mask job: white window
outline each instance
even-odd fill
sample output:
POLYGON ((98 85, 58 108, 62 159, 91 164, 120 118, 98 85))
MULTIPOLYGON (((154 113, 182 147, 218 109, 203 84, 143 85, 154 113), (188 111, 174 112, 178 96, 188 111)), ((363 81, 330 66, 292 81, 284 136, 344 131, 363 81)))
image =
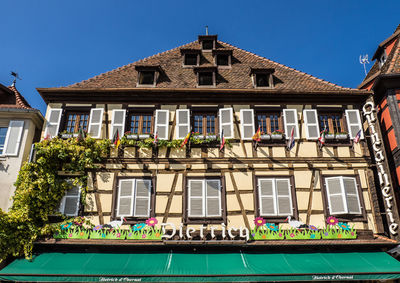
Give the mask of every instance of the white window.
POLYGON ((81 191, 79 186, 75 185, 73 185, 73 181, 71 180, 67 180, 67 181, 71 186, 71 188, 66 191, 61 201, 59 209, 60 210, 58 211, 67 216, 77 216, 78 214, 80 202, 80 195, 81 191))
POLYGON ((158 139, 163 140, 168 140, 169 138, 169 110, 156 110, 155 119, 154 136, 158 135, 158 139))
POLYGON ((225 139, 226 138, 234 138, 233 121, 233 109, 231 108, 222 108, 220 109, 219 110, 219 123, 220 127, 219 128, 219 133, 221 137, 222 131, 223 131, 225 139))
POLYGON ((0 154, 7 156, 18 156, 20 145, 21 143, 24 126, 24 121, 19 121, 11 120, 8 127, 7 132, 3 146, 2 153, 0 154))
POLYGON ((188 134, 190 130, 190 111, 187 109, 180 109, 176 110, 176 126, 175 130, 177 139, 184 139, 188 134))
POLYGON ((293 216, 293 205, 291 189, 291 183, 289 178, 258 178, 257 188, 258 192, 259 216, 280 216, 284 217, 287 216, 293 216))
POLYGON ((345 111, 346 115, 347 124, 349 131, 350 139, 354 139, 359 131, 361 130, 361 134, 360 139, 364 139, 364 135, 362 129, 361 120, 359 110, 347 110, 345 111))
POLYGON ((122 137, 124 134, 125 126, 126 110, 124 109, 114 109, 112 113, 111 130, 110 135, 110 139, 114 139, 113 138, 117 131, 118 131, 119 137, 122 137))
POLYGON ((63 109, 58 109, 54 108, 49 110, 48 118, 46 121, 46 126, 44 134, 44 137, 47 138, 47 137, 52 138, 58 135, 59 127, 63 109))
POLYGON ((142 218, 150 217, 151 205, 151 179, 119 179, 118 193, 117 212, 117 217, 125 216, 136 217, 144 217, 142 218))
POLYGON ((220 179, 189 179, 188 182, 188 217, 222 217, 221 194, 221 183, 220 179))
MULTIPOLYGON (((100 138, 101 136, 101 131, 102 125, 104 108, 92 108, 90 113, 90 117, 88 129, 88 133, 90 134, 92 138, 100 138)), ((121 137, 123 133, 120 133, 120 135, 121 137)))
POLYGON ((241 136, 243 140, 252 140, 252 138, 255 133, 254 113, 254 109, 241 109, 240 112, 241 133, 241 136))
POLYGON ((317 110, 313 109, 305 109, 307 110, 303 110, 303 114, 305 127, 306 131, 306 136, 308 140, 318 139, 320 135, 320 131, 319 127, 318 120, 317 110))
POLYGON ((325 178, 325 182, 328 204, 329 211, 331 215, 346 214, 362 214, 360 200, 357 186, 356 177, 349 177, 339 176, 337 177, 329 177, 325 178))
POLYGON ((294 138, 297 139, 299 138, 298 119, 297 114, 297 110, 295 109, 283 109, 284 123, 284 124, 286 139, 290 139, 291 132, 293 127, 294 127, 294 138))

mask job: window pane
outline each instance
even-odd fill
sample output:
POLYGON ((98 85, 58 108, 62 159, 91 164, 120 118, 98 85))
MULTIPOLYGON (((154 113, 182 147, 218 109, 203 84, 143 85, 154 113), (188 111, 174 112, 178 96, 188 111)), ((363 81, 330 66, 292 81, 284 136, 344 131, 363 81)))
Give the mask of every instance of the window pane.
POLYGON ((271 197, 262 197, 261 200, 261 210, 260 214, 263 215, 275 215, 275 203, 273 198, 271 197))
POLYGON ((6 127, 0 127, 0 154, 4 153, 3 152, 5 141, 6 136, 8 128, 6 127))
POLYGON ((185 54, 185 60, 184 65, 197 65, 197 56, 199 55, 195 54, 185 54))
POLYGON ((212 197, 210 196, 217 197, 218 197, 220 189, 219 180, 210 180, 206 181, 206 186, 207 184, 206 191, 207 197, 212 197))
POLYGON ((211 72, 203 72, 199 73, 199 85, 213 85, 213 73, 211 72))
POLYGON ((141 71, 139 77, 139 84, 147 84, 151 85, 154 84, 154 71, 141 71))
POLYGON ((269 85, 269 74, 256 74, 256 86, 259 87, 268 87, 269 85))
POLYGON ((218 54, 220 55, 217 55, 217 65, 220 66, 228 66, 229 64, 229 55, 222 54, 218 54))
POLYGON ((211 40, 205 40, 203 41, 202 42, 203 50, 209 50, 213 49, 213 41, 211 40))

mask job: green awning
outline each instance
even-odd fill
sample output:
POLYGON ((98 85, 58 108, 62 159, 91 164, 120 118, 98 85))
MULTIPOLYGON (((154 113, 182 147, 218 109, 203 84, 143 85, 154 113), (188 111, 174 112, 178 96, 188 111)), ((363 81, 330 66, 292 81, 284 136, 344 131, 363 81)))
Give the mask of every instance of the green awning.
POLYGON ((248 281, 294 281, 329 280, 400 279, 400 262, 383 252, 373 252, 299 253, 227 252, 204 253, 200 252, 142 252, 140 253, 43 253, 35 256, 32 262, 22 259, 17 259, 0 271, 0 280, 27 281, 69 281, 132 282, 217 282, 248 281))

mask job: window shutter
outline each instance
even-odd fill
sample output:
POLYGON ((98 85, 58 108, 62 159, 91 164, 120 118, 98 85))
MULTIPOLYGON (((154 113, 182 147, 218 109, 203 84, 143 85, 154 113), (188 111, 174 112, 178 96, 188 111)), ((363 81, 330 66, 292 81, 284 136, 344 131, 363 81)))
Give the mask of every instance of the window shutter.
POLYGON ((284 216, 293 215, 292 202, 291 195, 290 180, 288 179, 276 179, 276 184, 277 206, 276 204, 277 210, 277 215, 282 216, 284 216))
POLYGON ((290 137, 291 131, 293 127, 295 128, 294 133, 294 138, 297 139, 299 138, 298 120, 297 115, 297 110, 295 109, 283 109, 284 123, 286 139, 289 139, 290 137))
POLYGON ((206 180, 205 185, 206 183, 206 216, 208 217, 217 216, 221 216, 221 190, 220 181, 218 180, 206 180))
POLYGON ((190 130, 190 110, 186 109, 179 109, 177 110, 176 111, 176 138, 179 139, 184 139, 188 134, 190 130))
POLYGON ((263 216, 269 216, 276 215, 275 197, 274 184, 273 185, 274 181, 273 179, 259 179, 258 182, 259 201, 259 205, 260 215, 263 216))
POLYGON ((9 123, 8 130, 6 136, 4 147, 3 155, 10 156, 17 156, 18 154, 21 141, 22 137, 23 129, 24 125, 24 121, 17 121, 11 120, 9 123))
POLYGON ((354 139, 356 136, 359 130, 361 129, 361 137, 359 138, 363 139, 364 138, 364 134, 362 128, 359 110, 346 110, 345 113, 346 113, 346 117, 348 129, 349 131, 350 139, 354 139))
POLYGON ((134 212, 134 216, 137 217, 149 217, 150 215, 150 211, 151 189, 151 181, 149 180, 136 180, 136 186, 134 212))
POLYGON ((326 192, 327 192, 329 209, 331 215, 333 215, 347 213, 346 202, 345 204, 344 193, 343 188, 341 184, 341 177, 332 177, 328 178, 325 178, 326 192))
POLYGON ((81 189, 77 186, 72 184, 72 181, 68 181, 72 186, 71 188, 67 190, 63 198, 62 199, 59 210, 61 213, 67 216, 76 216, 78 215, 80 200, 80 195, 81 189))
POLYGON ((132 216, 133 206, 133 200, 134 190, 135 180, 133 179, 125 179, 119 181, 118 201, 117 210, 117 215, 118 217, 125 216, 132 216))
POLYGON ((113 139, 114 136, 118 129, 118 131, 121 138, 124 134, 125 125, 126 111, 125 109, 114 109, 112 113, 112 119, 111 126, 110 139, 113 139))
POLYGON ((355 178, 349 177, 343 177, 343 181, 344 189, 346 195, 346 199, 348 212, 350 214, 361 214, 361 208, 358 191, 357 186, 357 184, 355 178))
POLYGON ((156 110, 155 121, 154 136, 157 132, 158 138, 158 139, 163 140, 167 140, 169 139, 168 135, 169 125, 169 110, 156 110))
POLYGON ((234 138, 233 125, 233 109, 231 108, 221 108, 223 109, 219 109, 219 126, 220 124, 219 131, 220 136, 222 132, 223 129, 224 137, 227 138, 234 138))
MULTIPOLYGON (((103 117, 103 113, 104 109, 102 108, 92 108, 90 114, 90 119, 89 123, 88 130, 89 135, 93 138, 100 138, 101 136, 101 132, 103 117)), ((122 136, 122 134, 119 135, 122 136)))
POLYGON ((306 136, 308 140, 318 139, 320 135, 318 120, 317 110, 313 109, 309 110, 308 108, 307 110, 303 110, 304 121, 306 130, 306 136))
POLYGON ((52 138, 58 135, 59 127, 60 122, 62 113, 62 109, 58 109, 54 108, 55 109, 50 109, 49 118, 46 122, 46 127, 44 135, 45 139, 48 135, 51 139, 52 138))
POLYGON ((188 198, 188 216, 191 217, 200 217, 205 216, 204 211, 204 191, 203 187, 204 181, 202 180, 189 180, 188 193, 189 191, 188 198))
POLYGON ((240 111, 241 131, 241 136, 242 140, 251 140, 255 132, 254 114, 254 110, 252 109, 241 109, 240 111))

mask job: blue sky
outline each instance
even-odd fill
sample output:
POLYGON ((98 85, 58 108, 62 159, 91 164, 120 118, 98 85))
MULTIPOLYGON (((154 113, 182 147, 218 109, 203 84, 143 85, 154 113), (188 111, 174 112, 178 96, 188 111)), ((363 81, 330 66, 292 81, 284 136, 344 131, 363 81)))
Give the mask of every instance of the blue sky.
POLYGON ((64 86, 87 79, 99 74, 197 39, 197 35, 206 33, 204 26, 209 25, 209 34, 218 34, 220 40, 321 78, 346 87, 356 87, 364 77, 363 67, 359 62, 359 54, 367 54, 371 57, 379 43, 392 34, 399 22, 400 1, 343 0, 329 1, 206 1, 130 1, 126 0, 104 1, 75 0, 63 1, 1 0, 0 5, 1 16, 0 21, 0 84, 9 85, 13 82, 9 71, 17 71, 23 80, 17 82, 17 87, 32 105, 44 113, 46 105, 36 91, 36 87, 51 87, 64 86))

